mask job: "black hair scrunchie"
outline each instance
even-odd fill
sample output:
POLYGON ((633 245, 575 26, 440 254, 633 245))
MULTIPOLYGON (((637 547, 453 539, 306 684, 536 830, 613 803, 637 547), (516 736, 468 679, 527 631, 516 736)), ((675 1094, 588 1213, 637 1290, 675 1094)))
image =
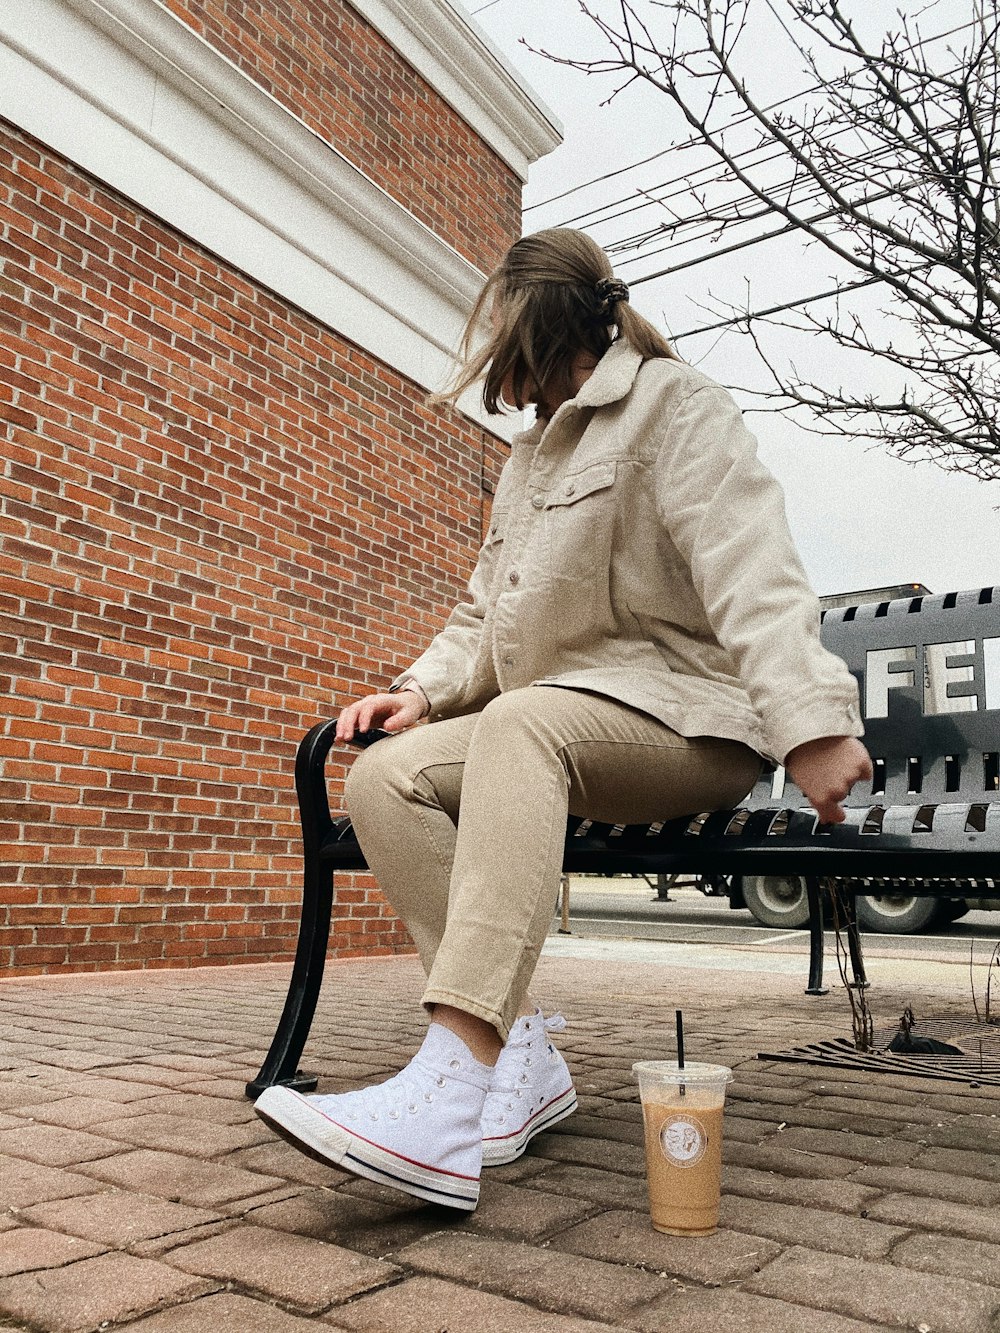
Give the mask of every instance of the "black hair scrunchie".
POLYGON ((599 279, 594 286, 594 293, 599 303, 597 313, 602 316, 610 314, 613 306, 620 302, 629 302, 629 288, 625 282, 617 278, 612 277, 599 279))

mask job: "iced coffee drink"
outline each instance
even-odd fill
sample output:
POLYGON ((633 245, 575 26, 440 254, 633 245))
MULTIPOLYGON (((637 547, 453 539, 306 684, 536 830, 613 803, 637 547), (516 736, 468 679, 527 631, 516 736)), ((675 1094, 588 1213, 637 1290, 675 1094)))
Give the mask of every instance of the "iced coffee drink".
POLYGON ((692 1062, 681 1069, 675 1062, 644 1061, 632 1066, 639 1078, 644 1121, 648 1187, 652 1224, 656 1230, 678 1235, 710 1235, 718 1225, 721 1182, 721 1154, 725 1089, 732 1076, 729 1068, 692 1062))

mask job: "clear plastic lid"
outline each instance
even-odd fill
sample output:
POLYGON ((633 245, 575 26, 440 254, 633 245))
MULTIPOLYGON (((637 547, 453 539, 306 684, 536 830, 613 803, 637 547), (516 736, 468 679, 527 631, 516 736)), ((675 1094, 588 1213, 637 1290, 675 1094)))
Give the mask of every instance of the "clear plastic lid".
POLYGON ((699 1062, 686 1062, 682 1069, 675 1061, 641 1061, 633 1063, 632 1070, 639 1078, 660 1079, 675 1084, 684 1083, 693 1087, 702 1086, 714 1086, 731 1083, 734 1077, 732 1070, 727 1067, 699 1062))

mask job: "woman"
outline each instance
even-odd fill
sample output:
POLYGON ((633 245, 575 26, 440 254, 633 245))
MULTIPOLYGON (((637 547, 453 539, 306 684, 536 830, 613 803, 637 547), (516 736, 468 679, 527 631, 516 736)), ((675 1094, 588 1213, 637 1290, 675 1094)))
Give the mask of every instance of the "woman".
POLYGON ((515 439, 495 496, 490 530, 464 600, 421 657, 388 688, 344 708, 336 732, 340 742, 377 726, 393 734, 356 758, 345 791, 355 831, 383 891, 411 931, 428 977, 423 1003, 432 1016, 427 1037, 411 1063, 388 1083, 342 1095, 305 1097, 280 1087, 267 1090, 255 1105, 264 1119, 306 1152, 418 1196, 470 1210, 477 1204, 481 1166, 514 1159, 538 1130, 570 1113, 577 1103, 568 1071, 527 991, 557 896, 567 813, 614 823, 651 821, 732 806, 751 790, 766 757, 783 763, 824 822, 844 819, 839 802, 872 768, 861 735, 856 686, 844 664, 820 645, 818 607, 791 542, 778 485, 756 459, 755 444, 729 394, 679 359, 652 326, 634 312, 603 251, 582 232, 554 228, 519 240, 487 283, 470 320, 452 400, 481 377, 488 412, 534 403, 537 421, 515 439))

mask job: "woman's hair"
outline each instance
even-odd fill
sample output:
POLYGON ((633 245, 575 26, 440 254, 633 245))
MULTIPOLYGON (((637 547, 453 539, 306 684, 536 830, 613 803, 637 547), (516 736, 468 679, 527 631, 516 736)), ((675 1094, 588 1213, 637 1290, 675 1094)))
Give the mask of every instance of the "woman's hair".
POLYGON ((582 352, 599 360, 613 343, 615 328, 644 359, 677 357, 665 338, 628 304, 628 287, 614 279, 611 264, 603 250, 584 232, 567 228, 551 228, 523 237, 515 243, 483 287, 465 329, 461 345, 462 364, 450 389, 431 398, 432 403, 454 402, 469 386, 484 378, 483 401, 488 413, 502 413, 501 389, 505 382, 512 384, 516 406, 523 409, 530 386, 537 385, 541 391, 569 392, 574 361, 582 352), (484 333, 487 340, 477 347, 484 333))

